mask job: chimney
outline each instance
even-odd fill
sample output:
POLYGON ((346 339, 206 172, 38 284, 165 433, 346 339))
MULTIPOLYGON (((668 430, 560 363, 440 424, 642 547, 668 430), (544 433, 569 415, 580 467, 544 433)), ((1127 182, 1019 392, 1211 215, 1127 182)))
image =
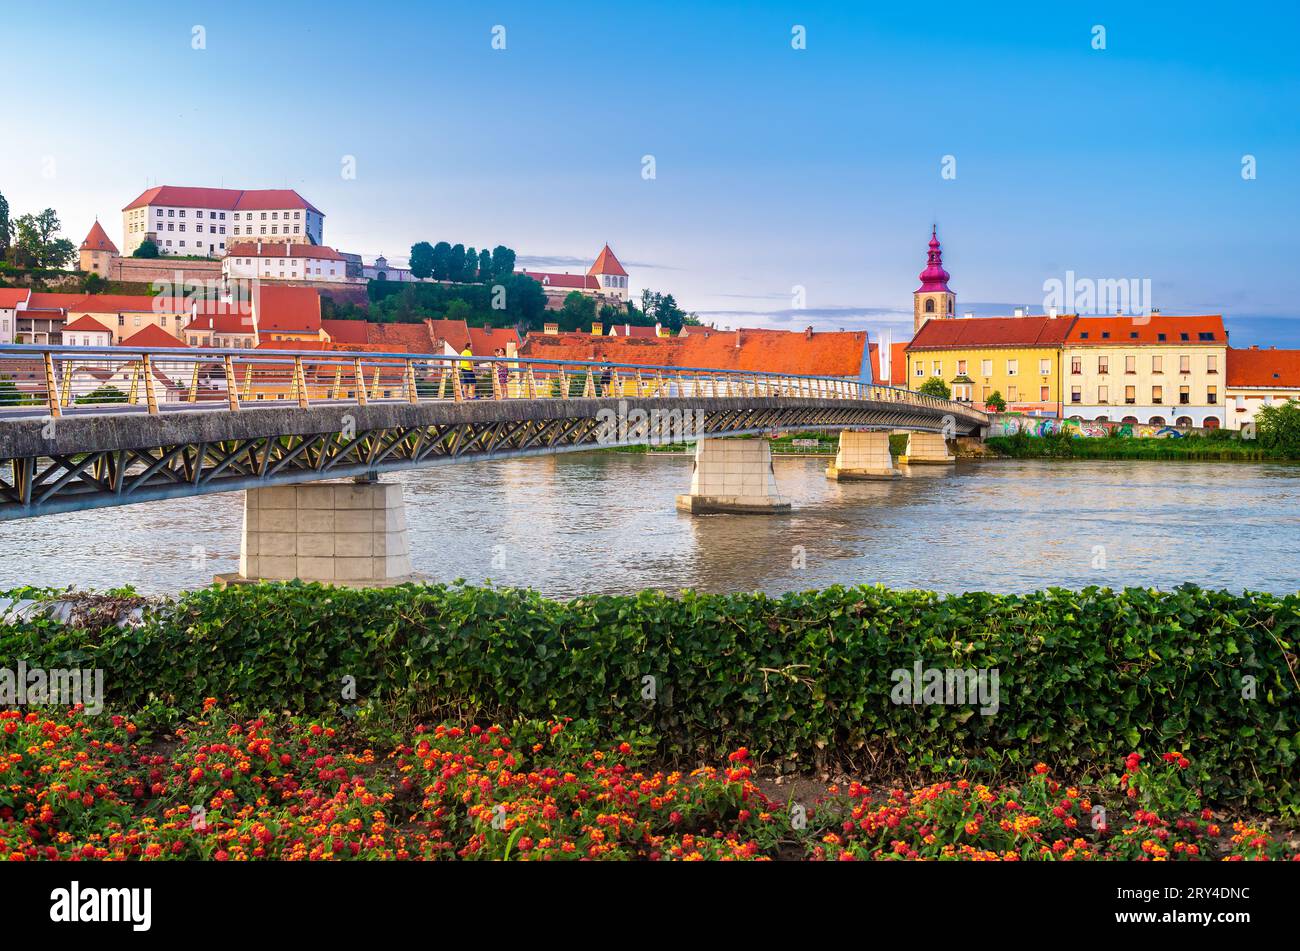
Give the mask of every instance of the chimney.
POLYGON ((739 349, 741 346, 741 330, 738 328, 736 332, 735 348, 739 349))
POLYGON ((1015 307, 1013 313, 1015 318, 1021 318, 1025 316, 1025 308, 1021 307, 1015 307))
POLYGON ((262 249, 262 243, 259 238, 256 245, 256 251, 260 256, 262 249))
POLYGON ((966 318, 972 318, 974 317, 974 313, 969 311, 964 314, 965 319, 966 318))
POLYGON ((1058 312, 1057 308, 1053 306, 1049 310, 1049 317, 1053 319, 1058 318, 1058 312))

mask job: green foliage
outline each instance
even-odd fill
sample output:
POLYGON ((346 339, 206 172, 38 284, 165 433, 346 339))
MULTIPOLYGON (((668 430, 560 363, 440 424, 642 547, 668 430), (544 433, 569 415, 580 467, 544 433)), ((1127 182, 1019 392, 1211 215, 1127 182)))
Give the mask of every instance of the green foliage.
POLYGON ((78 404, 126 403, 126 395, 121 390, 109 385, 102 385, 91 392, 74 400, 78 404))
POLYGON ((1105 438, 1075 437, 1067 430, 1048 436, 1033 436, 1020 430, 1011 436, 989 437, 984 444, 997 454, 1014 458, 1109 459, 1226 460, 1254 461, 1272 459, 1300 459, 1300 451, 1268 446, 1261 440, 1240 440, 1235 433, 1221 431, 1179 438, 1143 438, 1121 435, 1112 429, 1105 438))
POLYGON ((995 390, 986 401, 986 405, 994 411, 998 413, 1002 413, 1006 411, 1007 404, 1000 391, 995 390))
MULTIPOLYGON (((531 278, 523 275, 512 274, 502 279, 486 284, 452 284, 371 281, 368 286, 368 318, 378 322, 417 322, 426 318, 445 318, 454 303, 460 301, 469 308, 467 320, 476 325, 541 329, 546 301, 541 285, 531 278), (496 284, 504 286, 503 309, 493 308, 496 284)), ((356 309, 346 305, 331 305, 338 316, 366 316, 348 312, 356 309)))
POLYGON ((530 591, 438 586, 352 590, 294 583, 194 591, 148 615, 140 628, 70 629, 48 620, 0 623, 0 657, 25 657, 29 665, 103 667, 109 703, 128 711, 147 706, 193 712, 210 696, 250 711, 339 712, 344 677, 354 677, 361 707, 435 718, 470 716, 482 722, 566 716, 594 720, 610 733, 650 736, 662 755, 694 760, 746 745, 774 763, 886 762, 920 773, 1014 775, 1039 760, 1073 772, 1101 773, 1120 749, 1193 749, 1206 798, 1300 812, 1300 694, 1294 664, 1300 630, 1300 595, 1232 594, 1186 586, 1173 590, 1054 589, 1022 595, 936 593, 839 586, 773 598, 762 594, 643 593, 552 601, 530 591), (1000 709, 989 717, 968 706, 894 704, 892 670, 911 670, 918 660, 926 668, 998 669, 1000 709))
POLYGON ((917 390, 917 392, 943 399, 951 399, 951 391, 949 386, 941 377, 931 376, 926 379, 917 390))
POLYGON ((413 245, 410 252, 409 266, 412 276, 419 279, 431 278, 433 271, 434 255, 432 245, 424 240, 413 245))
POLYGON ((144 239, 140 244, 133 252, 132 256, 137 258, 150 259, 155 259, 159 257, 159 250, 156 242, 151 239, 144 239))
POLYGON ((71 242, 58 236, 62 226, 56 212, 51 207, 37 214, 26 214, 19 217, 12 224, 13 239, 7 253, 12 263, 20 267, 46 269, 63 269, 72 263, 76 256, 76 248, 71 242))
POLYGON ((585 330, 589 329, 595 321, 596 313, 596 302, 594 298, 574 290, 565 297, 563 305, 557 314, 556 319, 562 331, 585 330))
POLYGON ((1284 452, 1291 457, 1300 457, 1300 403, 1292 399, 1284 403, 1261 406, 1256 415, 1256 433, 1258 441, 1267 448, 1284 452))

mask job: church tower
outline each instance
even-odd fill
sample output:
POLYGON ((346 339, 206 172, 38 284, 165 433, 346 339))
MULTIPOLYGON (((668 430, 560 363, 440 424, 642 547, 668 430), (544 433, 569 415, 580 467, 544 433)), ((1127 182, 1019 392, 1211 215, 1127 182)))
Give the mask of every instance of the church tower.
POLYGON ((919 330, 926 321, 933 318, 950 319, 956 317, 955 295, 948 287, 949 273, 942 267, 942 255, 936 227, 932 231, 932 237, 930 241, 926 268, 919 276, 922 284, 914 293, 914 332, 919 330))

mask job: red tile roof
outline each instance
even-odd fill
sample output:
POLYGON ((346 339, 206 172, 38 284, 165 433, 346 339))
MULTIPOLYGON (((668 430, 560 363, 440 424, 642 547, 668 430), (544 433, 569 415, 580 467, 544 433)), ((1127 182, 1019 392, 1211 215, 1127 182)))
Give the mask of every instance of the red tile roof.
POLYGON ((15 309, 19 303, 26 302, 30 293, 29 288, 0 288, 0 309, 15 309))
POLYGON ((412 323, 367 323, 365 325, 368 344, 381 346, 390 352, 421 353, 442 353, 441 347, 436 347, 428 322, 412 323))
POLYGON ((254 316, 259 333, 279 332, 316 334, 321 330, 320 295, 316 289, 308 287, 285 287, 263 284, 254 294, 254 316))
POLYGON ((71 294, 44 292, 32 292, 27 303, 28 309, 44 309, 59 308, 66 309, 84 299, 88 295, 80 294, 71 294))
POLYGON ((443 341, 453 347, 458 353, 462 352, 470 342, 469 328, 464 320, 454 320, 438 319, 426 321, 429 331, 435 341, 443 341))
POLYGON ((115 254, 119 253, 117 248, 107 235, 96 218, 87 236, 80 246, 80 250, 103 251, 109 251, 115 254))
POLYGON ((623 268, 607 243, 606 243, 587 274, 594 275, 605 274, 623 276, 627 276, 627 272, 623 268))
POLYGON ((1178 343, 1226 344, 1227 337, 1221 315, 1184 316, 1152 314, 1148 317, 1117 316, 1101 317, 1076 317, 1067 339, 1068 344, 1075 346, 1178 343), (1202 334, 1212 334, 1210 338, 1202 338, 1202 334))
POLYGON ((123 211, 152 205, 225 210, 266 210, 303 209, 322 214, 293 189, 244 190, 196 187, 159 186, 147 190, 125 207, 123 211))
POLYGON ((87 332, 106 333, 111 334, 112 330, 88 315, 83 315, 64 327, 62 332, 76 331, 87 332))
POLYGON ((331 247, 321 245, 303 244, 293 244, 285 242, 264 241, 260 242, 250 242, 231 245, 226 252, 228 257, 238 257, 242 256, 270 258, 277 257, 296 257, 329 260, 344 260, 343 255, 331 247))
POLYGON ((1247 349, 1228 349, 1226 355, 1226 384, 1231 387, 1300 388, 1300 350, 1259 349, 1254 347, 1247 349))
POLYGON ((520 351, 521 356, 560 360, 605 361, 635 365, 655 365, 762 371, 858 378, 862 371, 867 342, 866 332, 793 332, 763 329, 723 331, 694 327, 688 336, 653 338, 596 337, 587 333, 545 334, 529 333, 520 351))
POLYGON ((1027 317, 964 318, 933 318, 925 322, 905 348, 907 352, 922 350, 942 350, 981 347, 1059 347, 1065 340, 1074 318, 1066 317, 1031 316, 1027 317))
POLYGON ((529 276, 545 287, 599 290, 599 282, 593 276, 562 273, 520 270, 515 273, 529 276))
POLYGON ((184 331, 209 332, 230 335, 251 335, 255 332, 251 313, 241 310, 238 304, 202 307, 190 323, 185 326, 184 331))
POLYGON ((69 310, 83 311, 102 314, 133 313, 185 313, 190 309, 184 298, 167 298, 137 295, 92 294, 80 296, 75 302, 67 306, 69 310))
POLYGON ((476 356, 492 356, 496 349, 507 350, 507 345, 513 343, 517 350, 521 342, 517 331, 513 328, 498 328, 470 327, 468 330, 472 352, 476 356))
POLYGON ((332 342, 338 344, 364 344, 368 343, 367 323, 361 320, 345 319, 322 319, 321 326, 329 335, 332 342))
POLYGON ((127 346, 149 348, 176 347, 187 347, 183 341, 153 324, 149 324, 122 341, 121 346, 127 346))

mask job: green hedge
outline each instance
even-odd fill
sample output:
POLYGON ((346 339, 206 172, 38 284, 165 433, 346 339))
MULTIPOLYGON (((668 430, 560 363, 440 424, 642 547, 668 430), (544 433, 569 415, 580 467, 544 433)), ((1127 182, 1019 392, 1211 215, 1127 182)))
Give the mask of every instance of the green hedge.
POLYGON ((1023 595, 961 594, 837 587, 773 598, 761 594, 594 596, 558 603, 528 591, 432 585, 358 591, 288 583, 195 591, 148 617, 143 628, 71 629, 47 620, 0 626, 0 661, 103 667, 111 704, 130 711, 158 705, 192 711, 208 696, 256 708, 310 713, 350 706, 340 695, 344 677, 355 677, 362 706, 425 716, 471 716, 488 720, 559 715, 595 719, 613 733, 641 731, 653 737, 666 757, 718 756, 743 744, 768 761, 995 774, 1041 760, 1071 771, 1100 771, 1129 751, 1190 750, 1209 798, 1300 812, 1298 648, 1300 596, 1240 595, 1198 589, 1050 590, 1023 595), (890 672, 920 660, 925 667, 999 669, 1000 710, 983 717, 971 707, 894 705, 890 672), (646 676, 656 677, 656 701, 643 700, 646 676), (1242 699, 1245 676, 1256 678, 1256 699, 1242 699))

